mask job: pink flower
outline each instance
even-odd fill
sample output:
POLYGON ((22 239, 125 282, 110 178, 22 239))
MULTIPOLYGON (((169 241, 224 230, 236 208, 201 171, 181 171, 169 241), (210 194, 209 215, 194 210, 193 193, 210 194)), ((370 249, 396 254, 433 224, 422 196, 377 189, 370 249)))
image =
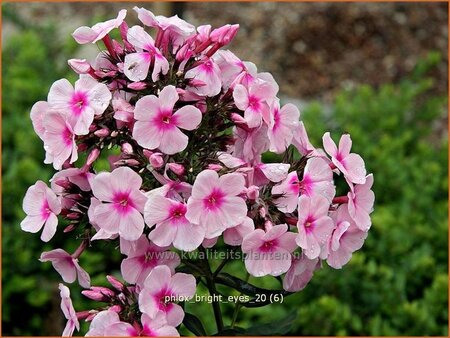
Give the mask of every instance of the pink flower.
POLYGON ((61 211, 61 204, 54 192, 42 181, 37 181, 33 186, 29 187, 23 201, 23 209, 27 215, 21 223, 21 227, 23 231, 34 233, 38 232, 44 226, 41 238, 44 242, 48 242, 55 234, 58 222, 57 216, 61 211))
POLYGON ((297 206, 298 201, 297 199, 299 195, 305 195, 311 197, 315 195, 320 195, 326 198, 330 203, 335 194, 335 187, 333 181, 333 173, 326 161, 321 158, 312 157, 308 160, 304 170, 302 181, 299 180, 296 172, 291 172, 286 179, 280 184, 273 187, 272 192, 273 195, 281 195, 274 200, 274 201, 280 211, 287 212, 293 212, 297 206))
POLYGON ((141 317, 141 322, 142 328, 138 327, 138 325, 134 326, 126 322, 120 322, 120 321, 113 323, 106 328, 104 332, 106 336, 139 336, 148 337, 161 336, 170 337, 174 336, 178 337, 179 334, 175 327, 168 324, 165 316, 164 312, 160 311, 152 318, 144 313, 141 317))
POLYGON ((34 130, 41 140, 44 140, 45 129, 43 124, 43 120, 45 116, 49 110, 49 104, 45 101, 37 101, 33 106, 30 112, 30 118, 31 118, 34 130))
POLYGON ((261 229, 257 229, 245 236, 242 243, 242 250, 245 254, 245 265, 248 272, 253 276, 260 277, 267 275, 278 276, 286 272, 289 268, 291 264, 291 253, 295 250, 296 246, 295 240, 296 234, 288 231, 288 226, 284 224, 274 226, 266 232, 261 229))
POLYGON ((310 259, 314 259, 319 256, 322 247, 330 237, 334 227, 333 221, 328 215, 330 203, 326 198, 319 195, 314 195, 312 198, 302 194, 299 199, 298 206, 298 221, 297 225, 298 229, 298 234, 296 240, 297 244, 302 248, 306 256, 310 259))
POLYGON ((60 171, 55 174, 50 181, 52 190, 57 194, 60 195, 64 193, 64 188, 57 183, 65 182, 70 185, 71 184, 76 185, 80 190, 85 191, 91 191, 90 182, 96 175, 90 172, 85 172, 78 168, 69 168, 60 171))
POLYGON ((235 54, 228 50, 218 50, 213 56, 213 60, 218 66, 220 70, 221 75, 222 87, 227 90, 231 85, 238 75, 244 71, 245 67, 243 61, 238 58, 235 54))
POLYGON ((248 127, 252 128, 259 127, 263 119, 267 125, 270 125, 270 112, 268 102, 275 98, 276 92, 276 88, 270 83, 263 81, 259 81, 250 85, 247 89, 244 85, 239 84, 234 87, 233 96, 237 108, 244 111, 244 119, 246 120, 248 127))
POLYGON ((278 185, 274 186, 271 191, 272 195, 279 195, 273 200, 278 209, 283 212, 289 213, 293 212, 296 208, 298 203, 298 197, 300 192, 299 183, 297 172, 293 171, 294 172, 289 173, 286 179, 278 185))
POLYGON ((351 259, 352 253, 360 249, 367 237, 368 233, 359 229, 350 216, 346 205, 341 205, 331 216, 336 224, 336 228, 333 233, 329 244, 327 262, 330 266, 336 269, 340 269, 344 265, 351 259))
POLYGON ((239 174, 225 174, 219 178, 218 174, 212 170, 204 170, 197 176, 192 189, 192 194, 188 201, 188 209, 185 217, 191 222, 206 227, 206 238, 212 238, 221 234, 225 229, 236 225, 242 223, 247 214, 247 208, 245 200, 237 196, 245 190, 245 180, 243 176, 239 174))
POLYGON ((112 30, 119 27, 122 23, 127 13, 126 9, 122 9, 118 14, 117 18, 109 20, 104 22, 98 23, 91 27, 83 26, 76 29, 72 35, 77 43, 81 44, 94 43, 102 39, 112 30))
POLYGON ((318 194, 326 198, 331 202, 335 194, 335 187, 333 181, 333 173, 330 167, 326 161, 322 158, 317 157, 313 157, 308 160, 304 169, 303 177, 299 184, 300 194, 305 195, 311 197, 316 194, 318 194))
POLYGON ((124 62, 124 73, 131 81, 138 81, 145 80, 148 74, 150 65, 153 61, 152 81, 157 81, 161 72, 164 76, 169 71, 169 64, 165 57, 161 53, 158 48, 155 47, 153 38, 149 34, 145 32, 143 28, 139 26, 133 26, 128 30, 127 37, 129 42, 140 51, 136 53, 126 54, 124 62))
POLYGON ((73 129, 75 135, 85 135, 89 132, 89 128, 93 121, 95 115, 99 115, 103 113, 109 105, 112 95, 105 84, 98 82, 91 77, 82 75, 75 83, 74 88, 69 81, 65 79, 61 79, 55 82, 51 87, 48 96, 48 102, 52 109, 58 110, 67 114, 67 120, 73 129))
POLYGON ((109 173, 104 172, 97 175, 92 183, 92 190, 95 197, 103 203, 95 208, 94 217, 99 227, 112 234, 118 233, 122 237, 129 240, 137 240, 142 234, 144 227, 144 222, 142 214, 147 197, 139 190, 142 184, 142 180, 140 176, 128 167, 120 167, 109 173))
POLYGON ((202 116, 200 110, 190 105, 182 107, 173 114, 173 108, 179 97, 175 87, 170 85, 166 87, 160 92, 159 97, 153 95, 145 96, 140 99, 136 102, 135 113, 136 122, 133 131, 133 136, 139 145, 149 149, 154 149, 159 148, 162 152, 170 155, 181 151, 185 149, 188 143, 188 137, 178 129, 193 130, 200 124, 202 116))
POLYGON ((310 142, 303 123, 304 122, 300 121, 297 127, 294 129, 292 143, 296 148, 302 156, 303 155, 311 154, 316 150, 314 147, 310 142))
POLYGON ((293 104, 286 104, 280 110, 280 105, 279 100, 274 100, 271 106, 271 110, 269 128, 268 137, 270 141, 270 150, 279 153, 283 153, 291 143, 294 131, 299 124, 300 112, 293 104))
POLYGON ((169 43, 173 46, 173 50, 176 50, 184 42, 186 38, 195 33, 195 27, 192 25, 181 19, 176 15, 168 18, 163 16, 156 16, 150 11, 143 8, 134 7, 133 9, 137 12, 139 20, 146 26, 155 27, 159 29, 158 35, 160 35, 160 45, 161 45, 168 49, 169 43))
POLYGON ((173 243, 174 247, 180 250, 191 251, 197 248, 202 242, 205 236, 205 227, 197 224, 193 224, 186 219, 185 215, 187 211, 187 206, 183 203, 158 195, 154 195, 149 198, 145 206, 144 216, 146 224, 151 228, 156 224, 155 229, 150 232, 149 239, 159 246, 168 246, 173 243))
POLYGON ((332 157, 333 164, 340 170, 347 179, 353 183, 360 184, 364 184, 366 179, 366 171, 364 162, 360 155, 354 153, 350 153, 352 142, 349 134, 342 135, 339 144, 339 148, 337 148, 335 142, 331 139, 329 131, 323 135, 323 143, 325 151, 332 157))
POLYGON ((46 151, 46 156, 45 163, 53 163, 53 165, 56 170, 60 170, 65 161, 70 158, 70 164, 76 161, 78 157, 77 150, 77 146, 75 142, 75 135, 71 125, 66 121, 66 117, 64 114, 57 112, 51 112, 44 117, 43 124, 45 129, 44 138, 44 147, 46 151))
POLYGON ((121 322, 119 316, 116 312, 110 310, 106 310, 100 312, 96 314, 92 321, 90 325, 89 330, 86 334, 86 336, 105 336, 106 330, 113 324, 121 322))
POLYGON ((240 246, 242 243, 244 237, 255 229, 254 223, 252 219, 248 217, 245 217, 244 221, 236 226, 231 228, 226 229, 223 234, 223 238, 225 243, 229 245, 236 246, 240 246))
POLYGON ((65 251, 61 249, 57 249, 47 252, 43 252, 39 260, 42 262, 46 262, 50 261, 55 269, 61 276, 65 283, 72 283, 78 278, 79 285, 85 288, 90 288, 90 278, 88 273, 83 269, 81 267, 78 262, 78 259, 73 258, 70 254, 65 251))
POLYGON ((194 68, 187 71, 184 78, 194 80, 202 84, 199 86, 188 86, 187 89, 195 94, 202 96, 207 96, 211 97, 216 95, 220 93, 222 85, 221 80, 221 76, 219 67, 210 59, 205 59, 201 64, 194 68))
POLYGON ((368 231, 372 223, 369 214, 373 211, 373 207, 375 199, 374 193, 371 189, 373 184, 373 174, 366 175, 366 180, 364 184, 360 185, 351 186, 350 185, 351 189, 348 194, 348 210, 351 217, 355 222, 357 227, 363 231, 368 231))
POLYGON ((267 136, 267 127, 265 124, 260 127, 247 130, 238 127, 233 129, 233 133, 235 138, 234 151, 233 155, 238 158, 250 163, 254 161, 260 162, 260 157, 262 153, 269 149, 269 142, 267 136))
POLYGON ((283 280, 283 289, 292 292, 296 292, 304 289, 311 279, 312 279, 314 271, 320 267, 320 262, 318 258, 313 259, 309 259, 302 253, 301 258, 293 258, 291 266, 287 272, 283 280))
POLYGON ((161 247, 149 242, 145 235, 142 235, 136 242, 132 244, 126 253, 128 257, 121 262, 121 273, 125 281, 132 284, 136 284, 142 286, 145 280, 154 267, 161 265, 165 265, 169 267, 173 273, 180 262, 180 258, 175 252, 167 251, 168 247, 161 247))
POLYGON ((183 309, 178 305, 173 302, 183 298, 183 300, 190 299, 195 294, 196 288, 196 282, 194 276, 183 273, 177 273, 172 276, 170 268, 166 266, 162 265, 152 270, 144 283, 144 287, 139 295, 139 310, 153 318, 157 315, 158 311, 163 311, 166 315, 167 323, 172 326, 177 326, 183 321, 184 315, 183 309))
POLYGON ((75 329, 76 328, 79 332, 80 328, 79 322, 70 297, 70 292, 69 288, 64 285, 60 283, 59 285, 61 301, 61 309, 65 317, 68 321, 62 334, 62 336, 72 336, 75 329))

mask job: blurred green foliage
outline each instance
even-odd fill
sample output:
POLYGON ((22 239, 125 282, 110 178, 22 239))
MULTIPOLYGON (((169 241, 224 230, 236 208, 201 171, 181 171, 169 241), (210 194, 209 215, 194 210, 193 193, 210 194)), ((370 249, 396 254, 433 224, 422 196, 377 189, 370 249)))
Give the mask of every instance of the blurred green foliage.
MULTIPOLYGON (((330 130, 335 141, 342 132, 349 132, 353 140, 353 151, 362 154, 369 172, 374 172, 376 201, 372 228, 364 246, 342 270, 334 270, 324 265, 304 291, 285 299, 284 303, 253 309, 241 308, 236 325, 261 333, 260 325, 274 323, 277 329, 284 329, 288 323, 292 335, 447 335, 448 314, 447 235, 447 137, 438 136, 435 122, 444 115, 446 99, 432 94, 433 80, 426 73, 441 61, 439 55, 432 53, 419 63, 410 77, 394 85, 388 84, 376 89, 366 86, 340 93, 330 108, 313 102, 301 114, 314 145, 320 146, 323 132, 330 130)), ((50 265, 37 261, 41 251, 61 246, 70 250, 64 242, 64 235, 57 235, 50 245, 41 243, 37 235, 22 232, 19 225, 24 215, 21 204, 26 189, 38 179, 46 181, 54 174, 51 166, 43 166, 44 153, 42 143, 33 131, 29 114, 31 107, 36 101, 45 100, 51 83, 62 77, 74 79, 65 61, 74 55, 77 48, 72 39, 60 40, 51 24, 38 30, 28 28, 26 23, 17 22, 23 30, 8 40, 3 49, 3 113, 2 134, 3 154, 2 277, 3 335, 57 335, 64 323, 60 314, 57 287, 59 276, 50 265)), ((98 251, 82 257, 82 264, 92 275, 94 284, 105 285, 104 277, 98 274, 102 271, 115 272, 113 262, 119 258, 112 251, 106 255, 98 251)), ((201 318, 207 332, 214 330, 210 304, 201 303, 187 306, 187 310, 201 318)), ((72 285, 71 289, 76 309, 89 309, 91 303, 79 295, 80 289, 72 285)), ((251 283, 269 288, 279 288, 279 281, 270 278, 260 279, 250 278, 251 283)), ((233 262, 223 270, 246 279, 240 262, 233 262)), ((223 305, 226 325, 233 317, 233 305, 223 305)), ((206 294, 206 290, 200 286, 198 294, 206 294)), ((270 334, 269 327, 263 326, 266 333, 270 334)))

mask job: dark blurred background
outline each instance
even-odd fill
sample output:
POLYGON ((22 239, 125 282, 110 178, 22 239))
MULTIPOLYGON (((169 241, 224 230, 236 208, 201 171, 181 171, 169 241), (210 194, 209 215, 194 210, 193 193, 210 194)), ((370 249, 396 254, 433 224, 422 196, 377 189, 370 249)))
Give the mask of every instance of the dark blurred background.
MULTIPOLYGON (((448 11, 446 3, 176 3, 2 3, 2 145, 3 149, 2 224, 2 335, 60 335, 64 324, 57 287, 59 276, 48 263, 39 263, 38 258, 42 251, 62 247, 70 251, 74 244, 60 233, 48 244, 40 243, 39 236, 22 232, 19 225, 24 216, 21 205, 26 189, 38 179, 47 180, 53 175, 53 168, 43 165, 44 153, 41 142, 32 130, 29 112, 34 102, 45 99, 51 84, 61 77, 76 80, 65 60, 75 57, 93 59, 99 51, 96 46, 77 46, 69 34, 78 27, 114 17, 121 7, 129 10, 127 21, 130 25, 138 22, 132 7, 142 6, 164 15, 175 13, 195 25, 210 24, 215 27, 228 23, 239 23, 241 28, 230 48, 241 59, 254 62, 260 71, 270 71, 280 85, 280 97, 297 104, 314 145, 319 146, 322 134, 329 129, 334 136, 346 131, 351 133, 355 151, 364 157, 369 172, 374 172, 376 201, 372 227, 365 245, 341 271, 325 267, 317 273, 305 290, 285 300, 285 304, 275 304, 262 308, 241 310, 237 324, 242 327, 259 326, 261 335, 439 335, 448 336, 448 158, 447 99, 448 77, 448 11)), ((119 255, 110 248, 99 245, 81 259, 81 264, 92 276, 93 284, 105 285, 104 271, 118 276, 119 255)), ((213 333, 212 312, 209 304, 197 304, 189 310, 204 319, 208 333, 213 333)), ((93 304, 79 295, 80 288, 71 285, 76 310, 90 309, 93 304)), ((249 282, 266 287, 279 287, 277 280, 251 278, 249 282)), ((242 268, 238 261, 225 270, 240 275, 242 268)), ((225 323, 229 322, 234 308, 224 305, 225 323)))

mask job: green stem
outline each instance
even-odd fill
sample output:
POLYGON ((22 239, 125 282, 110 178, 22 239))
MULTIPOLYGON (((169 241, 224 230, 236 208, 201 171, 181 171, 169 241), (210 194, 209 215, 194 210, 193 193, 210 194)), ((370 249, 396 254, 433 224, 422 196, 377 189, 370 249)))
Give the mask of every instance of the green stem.
MULTIPOLYGON (((231 325, 230 325, 232 329, 234 328, 237 318, 239 312, 241 307, 242 307, 241 303, 236 303, 235 306, 233 314, 232 319, 231 325)), ((250 276, 248 272, 247 273, 245 280, 247 283, 248 281, 250 276)), ((240 295, 244 294, 241 291, 240 295)))
MULTIPOLYGON (((207 256, 206 251, 201 245, 199 250, 203 252, 205 257, 203 261, 205 266, 206 277, 207 287, 211 296, 213 296, 215 300, 219 294, 216 289, 213 276, 208 260, 207 256)), ((215 319, 218 332, 222 331, 224 326, 223 324, 223 320, 220 305, 218 302, 214 301, 213 300, 212 305, 215 319)))

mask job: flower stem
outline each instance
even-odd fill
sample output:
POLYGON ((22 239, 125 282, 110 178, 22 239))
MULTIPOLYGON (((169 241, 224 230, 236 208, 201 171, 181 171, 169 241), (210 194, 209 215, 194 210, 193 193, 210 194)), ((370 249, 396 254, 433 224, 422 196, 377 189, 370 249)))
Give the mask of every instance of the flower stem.
POLYGON ((199 250, 204 253, 204 259, 203 261, 205 265, 206 274, 205 276, 209 292, 214 298, 212 302, 212 305, 215 319, 218 332, 222 331, 224 326, 223 324, 223 320, 220 305, 216 300, 218 293, 215 286, 214 279, 208 260, 205 249, 200 246, 199 250))
MULTIPOLYGON (((239 302, 235 304, 234 312, 233 313, 232 320, 230 325, 232 329, 234 328, 237 318, 239 311, 242 306, 239 302)), ((247 273, 245 280, 247 283, 248 281, 250 276, 248 272, 247 273)), ((242 295, 242 291, 241 294, 239 295, 242 295)))

